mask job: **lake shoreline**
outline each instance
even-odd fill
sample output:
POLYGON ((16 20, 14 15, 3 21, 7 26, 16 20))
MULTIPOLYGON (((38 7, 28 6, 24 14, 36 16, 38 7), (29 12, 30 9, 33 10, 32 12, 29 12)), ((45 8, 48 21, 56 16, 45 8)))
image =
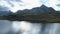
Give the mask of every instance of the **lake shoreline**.
MULTIPOLYGON (((60 22, 48 22, 40 21, 36 21, 32 20, 34 21, 28 20, 6 20, 8 21, 25 21, 33 23, 60 23, 60 22)), ((3 19, 5 20, 7 19, 3 19)))

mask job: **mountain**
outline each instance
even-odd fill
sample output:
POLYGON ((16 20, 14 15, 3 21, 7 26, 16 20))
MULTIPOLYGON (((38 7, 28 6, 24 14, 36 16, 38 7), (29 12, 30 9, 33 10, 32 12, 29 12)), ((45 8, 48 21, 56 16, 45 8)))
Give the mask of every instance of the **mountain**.
POLYGON ((0 15, 8 15, 6 16, 0 17, 0 19, 5 19, 10 20, 14 21, 12 20, 25 21, 30 21, 43 22, 56 22, 56 23, 60 22, 60 11, 57 11, 55 10, 51 7, 46 7, 45 5, 41 5, 43 6, 33 8, 28 10, 28 9, 23 10, 19 10, 15 13, 11 14, 13 12, 9 11, 0 11, 0 15), (10 14, 12 15, 9 15, 10 14))
POLYGON ((10 9, 4 6, 0 6, 0 16, 12 14, 13 13, 9 10, 10 9))
MULTIPOLYGON (((29 10, 30 9, 20 10, 19 10, 15 13, 18 14, 42 14, 45 13, 43 14, 54 13, 60 13, 59 11, 55 11, 52 7, 48 7, 44 5, 39 6, 41 7, 36 7, 29 10)), ((10 12, 9 9, 6 7, 4 7, 0 6, 0 16, 12 14, 11 10, 10 12)))
POLYGON ((0 11, 0 16, 2 16, 7 15, 5 16, 12 14, 12 12, 10 11, 0 11))
POLYGON ((56 11, 51 7, 46 7, 45 5, 41 5, 43 6, 33 8, 29 10, 27 9, 23 10, 19 10, 15 13, 19 14, 23 13, 24 15, 25 13, 32 14, 39 14, 44 13, 49 14, 47 13, 52 12, 56 13, 56 11))
POLYGON ((0 11, 9 11, 9 8, 8 8, 4 6, 0 6, 0 11))
POLYGON ((47 7, 44 5, 43 5, 39 8, 41 9, 45 12, 49 12, 47 13, 51 12, 55 12, 55 10, 51 7, 47 7))

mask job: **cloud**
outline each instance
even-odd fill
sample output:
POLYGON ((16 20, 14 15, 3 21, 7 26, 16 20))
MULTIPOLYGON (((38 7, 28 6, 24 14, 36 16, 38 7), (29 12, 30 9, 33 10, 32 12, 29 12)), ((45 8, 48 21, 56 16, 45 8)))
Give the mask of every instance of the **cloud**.
POLYGON ((16 12, 17 10, 30 9, 34 7, 37 7, 41 5, 40 1, 38 0, 1 0, 0 3, 0 5, 4 5, 10 9, 11 11, 16 12))
POLYGON ((45 3, 46 6, 54 8, 56 10, 60 10, 60 8, 56 5, 60 3, 60 1, 58 0, 50 0, 45 3))
POLYGON ((57 4, 58 7, 60 7, 60 4, 57 4))
POLYGON ((34 7, 38 7, 42 5, 43 4, 49 7, 52 7, 56 10, 60 10, 59 6, 56 5, 60 3, 60 1, 58 0, 0 0, 0 5, 3 6, 8 7, 12 12, 16 12, 17 10, 30 9, 34 7))

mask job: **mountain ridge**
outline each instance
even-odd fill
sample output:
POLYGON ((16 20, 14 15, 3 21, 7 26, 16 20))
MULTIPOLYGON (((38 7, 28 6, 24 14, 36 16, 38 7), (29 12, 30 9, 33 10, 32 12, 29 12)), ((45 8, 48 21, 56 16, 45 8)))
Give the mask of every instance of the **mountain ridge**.
MULTIPOLYGON (((59 13, 59 11, 55 12, 57 11, 52 8, 53 7, 48 7, 44 5, 39 6, 41 7, 37 7, 30 9, 18 10, 17 10, 16 14, 22 14, 26 13, 31 14, 36 14, 43 13, 48 14, 49 12, 58 13, 59 13)), ((9 15, 7 14, 13 13, 13 12, 9 10, 10 11, 0 11, 0 15, 9 15), (9 13, 9 12, 10 12, 11 13, 9 13)))
POLYGON ((32 14, 37 13, 37 14, 40 13, 45 13, 54 12, 55 14, 56 10, 55 11, 52 7, 48 7, 44 5, 40 6, 42 7, 36 7, 31 9, 19 10, 15 13, 21 13, 19 12, 24 13, 34 13, 32 14))

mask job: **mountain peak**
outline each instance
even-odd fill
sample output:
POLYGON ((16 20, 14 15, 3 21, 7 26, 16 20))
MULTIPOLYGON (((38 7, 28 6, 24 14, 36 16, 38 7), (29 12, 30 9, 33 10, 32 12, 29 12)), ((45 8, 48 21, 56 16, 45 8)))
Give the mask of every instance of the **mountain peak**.
POLYGON ((42 7, 47 7, 44 5, 44 4, 40 6, 42 7))

